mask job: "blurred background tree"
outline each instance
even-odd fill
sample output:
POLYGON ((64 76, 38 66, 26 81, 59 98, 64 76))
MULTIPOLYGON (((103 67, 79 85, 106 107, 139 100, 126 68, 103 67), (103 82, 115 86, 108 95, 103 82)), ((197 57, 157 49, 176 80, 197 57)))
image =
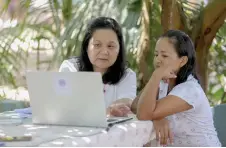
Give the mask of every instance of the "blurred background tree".
POLYGON ((37 70, 57 70, 61 62, 68 57, 78 55, 84 30, 88 21, 92 18, 100 16, 107 16, 115 18, 122 26, 127 52, 127 57, 129 65, 137 74, 138 80, 138 92, 142 89, 148 80, 153 70, 153 53, 156 41, 161 34, 169 29, 179 29, 187 33, 192 39, 196 48, 197 58, 197 71, 199 75, 203 89, 205 90, 212 105, 226 102, 226 38, 226 24, 225 20, 226 16, 226 1, 224 0, 161 0, 60 0, 0 0, 1 15, 0 20, 0 85, 11 85, 15 87, 22 86, 26 86, 24 79, 26 69, 37 70))

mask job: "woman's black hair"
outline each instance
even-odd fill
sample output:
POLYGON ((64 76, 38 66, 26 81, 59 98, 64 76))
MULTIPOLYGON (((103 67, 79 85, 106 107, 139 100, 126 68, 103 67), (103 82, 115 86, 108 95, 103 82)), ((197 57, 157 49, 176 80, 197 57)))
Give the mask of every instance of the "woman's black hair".
POLYGON ((169 38, 169 40, 174 46, 177 53, 179 57, 186 56, 187 56, 188 60, 186 64, 182 67, 180 69, 177 75, 176 81, 176 85, 184 82, 187 80, 188 76, 192 74, 198 81, 195 68, 196 68, 196 55, 194 46, 192 41, 189 36, 185 33, 179 30, 169 30, 160 37, 165 37, 169 38))
POLYGON ((117 84, 125 74, 126 66, 125 48, 124 41, 121 28, 119 24, 114 19, 107 17, 99 17, 97 18, 92 20, 88 25, 82 42, 80 55, 77 60, 79 71, 93 71, 93 67, 89 59, 87 52, 89 42, 94 32, 99 29, 109 29, 113 30, 116 34, 118 39, 119 45, 119 52, 117 58, 115 62, 112 66, 108 68, 107 72, 102 76, 103 82, 105 84, 117 84))

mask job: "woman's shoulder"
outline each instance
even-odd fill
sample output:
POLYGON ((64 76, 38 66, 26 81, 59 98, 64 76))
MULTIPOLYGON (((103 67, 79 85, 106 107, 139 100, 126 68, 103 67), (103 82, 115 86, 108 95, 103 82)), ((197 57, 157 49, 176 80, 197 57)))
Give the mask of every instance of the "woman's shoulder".
POLYGON ((130 68, 126 68, 125 73, 125 75, 132 75, 130 74, 135 75, 137 74, 130 68))
POLYGON ((136 74, 131 68, 127 68, 125 71, 124 75, 121 79, 118 84, 126 83, 128 81, 134 81, 135 80, 136 82, 136 74))
POLYGON ((169 93, 169 95, 173 95, 178 97, 184 100, 194 107, 194 108, 199 106, 205 102, 207 103, 207 97, 200 84, 199 84, 197 79, 195 79, 191 74, 186 81, 175 86, 169 93))
POLYGON ((78 63, 79 59, 77 57, 73 57, 71 58, 70 58, 66 60, 63 61, 61 65, 59 70, 60 72, 67 71, 74 72, 78 71, 79 67, 78 69, 78 63))
POLYGON ((172 90, 172 92, 174 92, 182 94, 185 96, 187 95, 200 98, 200 97, 203 98, 203 97, 206 98, 205 94, 201 86, 196 78, 195 78, 191 75, 190 74, 186 81, 175 86, 172 90))
POLYGON ((127 68, 125 71, 125 77, 128 77, 126 78, 131 77, 136 77, 136 73, 130 68, 127 68))
POLYGON ((196 78, 193 77, 195 76, 189 75, 186 81, 175 86, 174 88, 177 89, 185 89, 190 90, 191 88, 194 92, 194 90, 198 91, 202 91, 202 87, 201 86, 196 78))

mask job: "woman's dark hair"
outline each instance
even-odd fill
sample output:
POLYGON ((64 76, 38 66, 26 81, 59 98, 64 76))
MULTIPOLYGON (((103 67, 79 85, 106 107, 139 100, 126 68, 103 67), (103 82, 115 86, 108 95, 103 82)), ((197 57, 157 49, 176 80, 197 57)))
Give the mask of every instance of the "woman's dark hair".
POLYGON ((194 46, 192 41, 188 35, 181 31, 177 30, 169 30, 160 37, 167 37, 174 46, 179 57, 186 56, 188 57, 188 60, 186 64, 182 67, 180 69, 177 75, 176 81, 176 85, 181 83, 185 82, 190 74, 191 74, 198 80, 196 73, 195 67, 196 63, 196 55, 194 46))
POLYGON ((79 71, 93 71, 93 67, 89 59, 87 52, 89 42, 94 32, 99 29, 109 29, 113 30, 116 34, 118 39, 119 45, 119 52, 117 58, 115 62, 112 66, 108 68, 107 72, 102 76, 103 82, 105 84, 117 84, 121 79, 124 76, 126 68, 125 49, 123 36, 122 33, 121 28, 118 23, 114 19, 107 17, 99 17, 95 19, 94 19, 88 24, 82 43, 81 48, 81 52, 79 57, 78 58, 78 65, 79 71))

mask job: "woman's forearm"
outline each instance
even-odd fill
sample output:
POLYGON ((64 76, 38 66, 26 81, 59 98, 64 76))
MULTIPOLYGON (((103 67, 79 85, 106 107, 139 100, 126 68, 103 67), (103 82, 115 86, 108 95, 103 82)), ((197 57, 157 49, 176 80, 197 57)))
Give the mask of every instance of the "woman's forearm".
POLYGON ((137 108, 139 99, 143 91, 142 89, 141 91, 137 97, 133 100, 131 107, 131 111, 135 114, 137 113, 137 108))
POLYGON ((156 99, 158 95, 157 95, 159 87, 159 84, 161 80, 161 77, 154 72, 151 77, 149 81, 146 85, 138 101, 137 112, 137 118, 141 120, 152 120, 152 116, 156 106, 156 99))
POLYGON ((133 101, 131 106, 131 110, 135 115, 137 112, 137 107, 140 95, 136 97, 133 101))

